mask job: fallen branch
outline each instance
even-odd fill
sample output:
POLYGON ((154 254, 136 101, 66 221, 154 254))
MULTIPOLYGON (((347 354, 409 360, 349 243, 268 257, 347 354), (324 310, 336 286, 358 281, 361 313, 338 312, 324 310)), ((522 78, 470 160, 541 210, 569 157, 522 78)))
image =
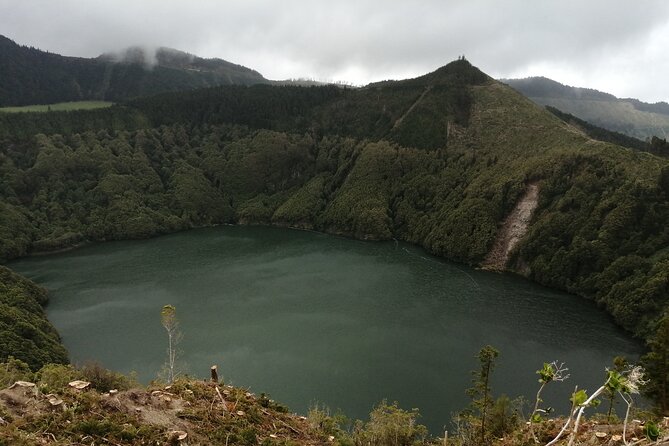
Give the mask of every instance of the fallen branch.
POLYGON ((225 410, 227 411, 227 404, 223 396, 220 391, 219 387, 217 386, 215 386, 215 390, 223 405, 225 410))
MULTIPOLYGON (((304 435, 304 433, 298 430, 292 426, 282 420, 278 418, 276 418, 276 422, 277 421, 285 426, 295 433, 299 435, 304 435)), ((261 408, 262 409, 260 409, 262 413, 268 416, 272 416, 272 414, 267 411, 266 410, 261 408)))

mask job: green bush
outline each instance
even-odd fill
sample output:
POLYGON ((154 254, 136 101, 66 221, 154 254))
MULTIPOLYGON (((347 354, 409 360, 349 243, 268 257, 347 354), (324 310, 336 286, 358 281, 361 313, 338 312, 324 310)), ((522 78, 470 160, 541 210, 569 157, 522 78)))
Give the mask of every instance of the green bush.
POLYGON ((7 387, 19 380, 32 382, 35 378, 35 376, 26 363, 11 356, 3 363, 0 363, 0 389, 7 387))
POLYGON ((357 422, 353 432, 353 441, 356 446, 370 445, 375 446, 408 446, 420 444, 426 444, 428 431, 426 427, 417 423, 419 416, 418 409, 407 411, 399 408, 398 403, 389 404, 384 400, 370 412, 370 419, 367 423, 357 422))

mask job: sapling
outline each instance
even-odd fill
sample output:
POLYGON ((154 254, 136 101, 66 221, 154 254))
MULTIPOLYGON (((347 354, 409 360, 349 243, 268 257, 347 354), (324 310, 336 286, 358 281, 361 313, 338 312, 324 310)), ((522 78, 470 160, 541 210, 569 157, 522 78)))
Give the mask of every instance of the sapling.
POLYGON ((486 420, 493 402, 490 386, 489 384, 491 375, 495 365, 495 361, 499 354, 497 350, 488 344, 480 350, 477 356, 480 363, 480 370, 473 372, 474 377, 472 381, 474 385, 472 388, 467 389, 466 393, 472 398, 471 407, 479 412, 481 424, 480 433, 480 444, 486 444, 486 420))
POLYGON ((564 367, 564 363, 559 363, 556 361, 549 363, 544 363, 542 369, 535 371, 540 376, 538 381, 541 385, 536 395, 536 399, 533 411, 530 415, 530 431, 536 443, 538 440, 535 435, 533 425, 541 420, 540 412, 548 412, 548 410, 539 409, 539 406, 542 401, 541 394, 547 384, 554 381, 560 382, 569 379, 568 368, 564 367))
MULTIPOLYGON (((588 398, 586 391, 582 390, 578 391, 573 394, 573 405, 576 406, 575 412, 576 416, 571 434, 569 440, 568 446, 572 446, 576 437, 581 418, 584 412, 587 407, 595 407, 601 402, 595 398, 606 390, 606 383, 599 388, 588 398)), ((610 378, 606 380, 608 384, 610 378)))
POLYGON ((175 370, 178 351, 177 346, 181 338, 181 334, 179 330, 179 323, 176 314, 176 308, 171 305, 165 305, 161 311, 161 323, 168 335, 168 350, 167 348, 168 358, 165 366, 166 368, 167 380, 168 384, 172 384, 176 376, 175 370))
POLYGON ((567 429, 573 420, 574 424, 569 439, 568 446, 573 446, 579 427, 581 418, 586 408, 597 406, 599 402, 596 398, 601 394, 607 390, 611 392, 617 392, 628 405, 623 428, 623 440, 625 444, 628 444, 626 440, 626 429, 630 410, 632 402, 631 394, 639 393, 639 387, 645 383, 643 368, 639 366, 632 366, 622 373, 612 370, 607 370, 607 378, 604 384, 600 387, 589 397, 585 391, 576 388, 571 398, 572 404, 572 409, 568 418, 563 427, 555 438, 545 445, 550 446, 556 443, 567 429))
POLYGON ((572 403, 567 420, 555 438, 546 444, 545 446, 550 446, 556 443, 567 429, 571 422, 573 417, 576 412, 577 408, 576 402, 578 402, 574 396, 578 393, 578 386, 575 386, 574 392, 570 400, 572 403))
POLYGON ((640 366, 629 366, 628 369, 621 374, 615 371, 611 372, 616 374, 617 385, 613 391, 618 392, 627 405, 626 413, 623 425, 623 442, 627 445, 626 435, 627 425, 632 404, 633 403, 632 394, 639 394, 639 388, 648 382, 645 378, 645 370, 640 366))

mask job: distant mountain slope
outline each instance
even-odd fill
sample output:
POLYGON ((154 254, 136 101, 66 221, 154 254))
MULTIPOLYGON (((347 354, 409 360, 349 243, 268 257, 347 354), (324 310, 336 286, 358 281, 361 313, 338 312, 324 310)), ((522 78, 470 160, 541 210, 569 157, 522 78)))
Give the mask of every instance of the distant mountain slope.
POLYGON ((563 112, 547 104, 546 109, 565 122, 579 129, 585 133, 590 137, 599 141, 612 143, 620 146, 637 150, 648 152, 665 157, 669 157, 669 144, 663 139, 653 136, 647 142, 621 133, 609 130, 594 125, 571 114, 563 112))
POLYGON ((19 45, 4 36, 0 37, 0 106, 40 104, 84 100, 108 100, 115 101, 164 92, 234 84, 248 85, 268 82, 263 76, 254 70, 219 59, 205 59, 173 49, 161 48, 155 52, 132 47, 119 55, 106 54, 94 59, 63 56, 19 45))
POLYGON ((523 79, 506 79, 502 81, 540 105, 549 105, 598 126, 643 140, 654 136, 665 139, 669 134, 669 104, 662 102, 651 104, 630 98, 620 99, 610 94, 591 89, 567 86, 544 77, 532 77, 523 79))

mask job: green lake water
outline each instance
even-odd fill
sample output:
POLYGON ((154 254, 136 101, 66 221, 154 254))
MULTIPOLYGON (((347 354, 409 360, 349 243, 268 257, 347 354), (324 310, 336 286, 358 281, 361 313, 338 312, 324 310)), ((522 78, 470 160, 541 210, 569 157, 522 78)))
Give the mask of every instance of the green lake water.
POLYGON ((190 375, 205 378, 212 364, 219 365, 219 375, 229 384, 247 387, 254 393, 266 392, 295 412, 304 413, 315 403, 322 403, 349 416, 363 418, 379 400, 398 401, 403 408, 420 408, 423 422, 436 434, 451 423, 451 414, 467 406, 466 388, 470 386, 471 371, 478 366, 474 355, 487 343, 501 351, 493 379, 493 393, 532 398, 538 387, 536 371, 545 362, 564 360, 572 376, 567 382, 552 384, 544 396, 545 404, 566 410, 573 386, 592 390, 603 383, 604 369, 617 354, 637 358, 641 346, 614 325, 609 317, 589 301, 537 285, 516 276, 481 271, 431 257, 419 248, 395 242, 366 242, 301 231, 275 228, 226 226, 189 231, 147 240, 97 244, 61 254, 21 259, 8 266, 51 290, 46 314, 59 331, 74 363, 93 361, 123 372, 135 371, 144 383, 155 378, 165 360, 167 343, 159 312, 164 304, 174 304, 181 325, 183 360, 190 375))

